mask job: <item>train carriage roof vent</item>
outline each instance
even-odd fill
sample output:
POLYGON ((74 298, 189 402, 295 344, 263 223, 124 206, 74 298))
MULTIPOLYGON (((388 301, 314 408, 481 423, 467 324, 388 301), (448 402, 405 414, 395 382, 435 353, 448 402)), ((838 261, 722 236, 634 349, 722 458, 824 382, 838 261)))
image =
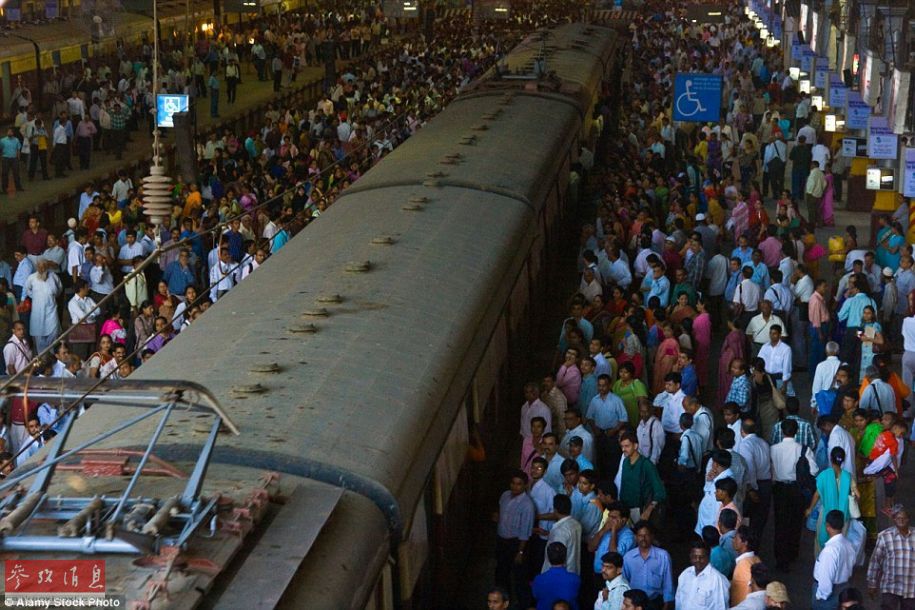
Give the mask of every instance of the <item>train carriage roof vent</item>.
POLYGON ((253 364, 249 370, 253 373, 278 373, 282 370, 278 363, 274 362, 264 362, 262 363, 257 363, 253 364))
POLYGON ((386 235, 375 236, 371 241, 371 244, 376 245, 394 245, 395 241, 393 237, 386 235))
POLYGON ((355 261, 348 263, 345 267, 345 271, 352 273, 365 273, 371 270, 372 266, 370 261, 355 261))
MULTIPOLYGON (((402 211, 415 212, 421 211, 425 208, 422 204, 412 203, 408 203, 401 207, 402 211)), ((437 182, 435 181, 426 181, 427 182, 437 182)), ((425 181, 424 184, 426 185, 425 181)))
POLYGON ((425 176, 428 178, 438 178, 447 177, 448 173, 438 170, 426 172, 425 176))
POLYGON ((477 138, 477 136, 473 134, 462 136, 460 140, 460 144, 465 145, 475 145, 477 138))
POLYGON ((245 395, 252 394, 262 394, 269 391, 267 387, 259 383, 252 384, 241 384, 232 386, 231 391, 236 394, 241 394, 245 395))
POLYGON ((318 327, 313 324, 300 324, 298 325, 294 325, 289 327, 289 332, 297 334, 313 334, 318 332, 318 327))
POLYGON ((471 126, 471 130, 476 131, 485 131, 489 129, 489 126, 485 124, 476 124, 471 126))
POLYGON ((322 307, 317 307, 319 308, 308 309, 302 312, 302 317, 329 317, 329 312, 326 308, 322 307))
POLYGON ((317 296, 316 302, 320 303, 339 304, 343 302, 343 297, 339 294, 334 293, 332 294, 324 294, 317 296))
MULTIPOLYGON (((431 200, 429 197, 420 195, 413 195, 408 198, 408 203, 415 204, 425 204, 430 202, 431 200)), ((443 176, 447 174, 439 174, 443 176)), ((437 177, 435 176, 429 176, 432 177, 437 177)))

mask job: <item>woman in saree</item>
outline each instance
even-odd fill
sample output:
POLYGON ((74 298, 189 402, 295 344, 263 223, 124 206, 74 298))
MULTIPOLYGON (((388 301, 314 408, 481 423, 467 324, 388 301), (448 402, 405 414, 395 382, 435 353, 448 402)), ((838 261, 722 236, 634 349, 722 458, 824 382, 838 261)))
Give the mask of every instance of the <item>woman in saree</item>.
POLYGON ((723 343, 719 359, 718 370, 718 405, 723 404, 730 389, 732 378, 729 373, 730 365, 733 360, 738 358, 746 361, 746 336, 732 321, 728 321, 728 327, 730 331, 726 336, 723 343))
POLYGON ((816 489, 804 517, 809 517, 817 505, 821 504, 817 520, 815 541, 815 555, 817 555, 829 537, 825 528, 825 515, 832 510, 838 510, 844 514, 846 526, 849 519, 849 512, 850 496, 858 497, 858 490, 850 474, 841 467, 847 459, 854 459, 845 455, 845 450, 840 447, 834 447, 830 454, 830 466, 819 473, 816 478, 816 489))
POLYGON ((612 387, 612 392, 616 395, 623 401, 630 423, 634 423, 639 421, 639 414, 638 403, 639 397, 648 397, 647 386, 636 376, 636 367, 632 361, 622 361, 619 366, 619 377, 612 387))
POLYGON ((712 328, 712 324, 710 315, 707 310, 707 305, 704 299, 700 298, 697 302, 696 307, 698 314, 693 320, 692 334, 694 341, 695 356, 694 359, 700 388, 708 388, 708 367, 710 355, 712 328))
POLYGON ((617 348, 615 356, 616 360, 620 365, 627 362, 633 364, 633 377, 642 379, 644 370, 644 347, 634 325, 640 323, 632 317, 622 318, 621 316, 619 327, 620 333, 618 339, 615 344, 617 348))
POLYGON ((671 323, 676 324, 681 324, 687 318, 692 319, 697 315, 697 311, 689 303, 689 294, 682 292, 678 295, 676 304, 672 305, 668 317, 671 323))
POLYGON ((821 199, 819 212, 823 221, 824 227, 834 227, 835 223, 833 206, 834 200, 834 176, 831 167, 831 163, 826 163, 825 176, 826 187, 823 192, 821 199))
POLYGON ((664 390, 664 379, 668 373, 672 371, 677 362, 679 351, 679 344, 672 325, 665 321, 660 326, 663 335, 663 339, 659 345, 655 354, 654 363, 652 374, 652 393, 657 394, 664 390))
POLYGON ((866 411, 858 408, 854 413, 854 427, 850 432, 855 441, 856 453, 855 457, 859 495, 859 506, 862 520, 866 526, 869 540, 876 540, 877 533, 876 511, 877 507, 876 496, 876 483, 874 478, 864 475, 863 471, 869 462, 869 456, 879 435, 883 432, 883 427, 879 419, 880 414, 875 411, 866 411))

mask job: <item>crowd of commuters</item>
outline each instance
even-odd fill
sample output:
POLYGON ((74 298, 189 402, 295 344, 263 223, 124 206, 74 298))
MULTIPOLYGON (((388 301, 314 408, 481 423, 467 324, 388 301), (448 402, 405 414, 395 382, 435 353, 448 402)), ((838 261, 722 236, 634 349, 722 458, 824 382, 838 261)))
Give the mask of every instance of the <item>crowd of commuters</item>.
POLYGON ((849 227, 842 259, 829 268, 812 229, 830 221, 839 182, 831 175, 829 146, 816 112, 783 67, 781 49, 766 49, 736 3, 722 25, 697 25, 666 5, 631 24, 619 101, 609 95, 599 108, 609 131, 594 152, 583 149, 581 171, 594 194, 595 216, 581 230, 577 287, 561 326, 553 369, 544 378, 526 384, 520 414, 521 455, 506 491, 498 498, 495 585, 488 598, 489 608, 631 610, 684 609, 865 608, 864 595, 850 584, 855 568, 866 565, 867 587, 883 608, 915 608, 915 537, 907 510, 895 501, 900 468, 910 438, 915 360, 915 275, 912 252, 904 240, 906 216, 881 219, 874 251, 857 244, 855 227, 849 227), (718 124, 675 126, 669 115, 675 72, 710 72, 724 75, 724 112, 718 124), (784 582, 800 567, 802 543, 812 545, 816 564, 805 576, 812 593, 790 591, 784 582), (811 382, 810 400, 801 401, 793 375, 802 371, 811 382), (688 565, 675 569, 670 550, 689 546, 688 565), (759 557, 764 539, 774 540, 771 558, 759 557))
MULTIPOLYGON (((151 129, 154 105, 152 79, 153 42, 149 40, 137 45, 118 44, 116 55, 96 57, 72 66, 52 69, 43 74, 41 99, 21 80, 11 95, 12 135, 19 143, 18 149, 3 145, 4 168, 3 187, 12 174, 17 191, 23 191, 22 177, 48 179, 65 176, 74 169, 91 170, 93 156, 107 152, 120 160, 133 134, 151 129)), ((206 105, 212 118, 219 118, 220 104, 235 105, 239 91, 246 92, 243 82, 272 80, 275 91, 295 83, 302 69, 338 59, 348 60, 367 55, 391 34, 386 20, 371 2, 356 1, 346 4, 335 3, 332 8, 316 8, 279 17, 264 17, 225 27, 209 35, 202 33, 189 45, 183 36, 163 38, 160 54, 160 92, 185 93, 198 102, 195 109, 206 105)))
MULTIPOLYGON (((406 39, 375 47, 371 41, 345 52, 348 56, 369 47, 373 53, 350 65, 315 105, 307 103, 303 93, 283 106, 268 106, 261 128, 248 133, 210 132, 199 141, 199 172, 195 180, 174 185, 175 210, 165 227, 149 226, 143 213, 141 192, 123 170, 113 182, 86 185, 73 204, 74 216, 60 235, 47 230, 32 216, 14 252, 15 263, 0 262, 0 332, 6 373, 56 376, 123 379, 164 346, 329 207, 344 190, 451 101, 471 79, 485 71, 529 29, 565 18, 558 5, 520 21, 480 23, 472 36, 463 17, 437 22, 434 44, 429 48, 406 39), (62 329, 69 329, 66 341, 58 341, 62 329)), ((18 464, 37 451, 42 435, 52 434, 57 413, 31 402, 27 407, 7 411, 0 437, 18 464), (29 441, 28 422, 38 416, 39 442, 29 441)), ((302 24, 289 24, 290 31, 309 30, 310 16, 305 15, 302 24)), ((0 462, 12 458, 0 453, 0 462)))

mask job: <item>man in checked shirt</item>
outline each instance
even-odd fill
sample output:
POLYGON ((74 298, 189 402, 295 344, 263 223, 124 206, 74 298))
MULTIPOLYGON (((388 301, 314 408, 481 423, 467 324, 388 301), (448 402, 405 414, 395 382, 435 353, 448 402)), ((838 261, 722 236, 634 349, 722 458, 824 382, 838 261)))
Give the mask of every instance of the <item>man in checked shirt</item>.
POLYGON ((906 509, 900 505, 895 505, 892 513, 894 526, 879 533, 867 572, 867 584, 871 597, 876 597, 879 589, 881 596, 881 610, 915 610, 915 532, 910 527, 910 517, 906 509))

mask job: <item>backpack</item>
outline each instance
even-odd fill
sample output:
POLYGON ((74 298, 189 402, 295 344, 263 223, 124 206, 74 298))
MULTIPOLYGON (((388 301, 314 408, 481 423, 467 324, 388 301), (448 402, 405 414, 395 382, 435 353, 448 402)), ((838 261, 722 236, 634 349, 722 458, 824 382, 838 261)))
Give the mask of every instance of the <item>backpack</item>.
POLYGON ((811 473, 809 464, 806 457, 807 447, 802 447, 801 453, 796 464, 796 480, 806 501, 804 502, 809 502, 816 488, 816 479, 811 473))

